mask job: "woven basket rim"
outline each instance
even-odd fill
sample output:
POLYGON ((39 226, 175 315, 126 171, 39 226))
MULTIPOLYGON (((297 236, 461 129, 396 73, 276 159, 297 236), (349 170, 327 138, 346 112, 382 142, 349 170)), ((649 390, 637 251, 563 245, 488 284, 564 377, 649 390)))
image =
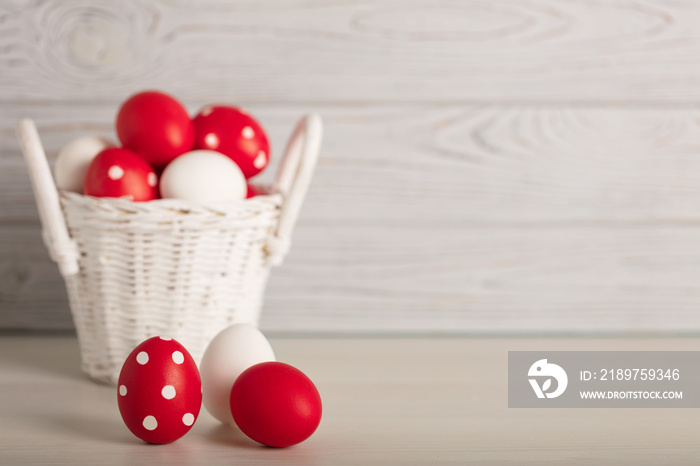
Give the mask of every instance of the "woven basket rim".
POLYGON ((83 208, 96 211, 113 212, 123 214, 138 214, 151 213, 161 215, 175 214, 179 215, 226 215, 240 211, 244 206, 250 208, 258 207, 265 211, 271 208, 280 208, 283 204, 284 198, 281 193, 273 192, 258 195, 248 199, 230 202, 202 202, 174 199, 158 199, 146 202, 134 202, 127 198, 96 197, 74 192, 59 190, 59 195, 61 202, 79 206, 83 208))

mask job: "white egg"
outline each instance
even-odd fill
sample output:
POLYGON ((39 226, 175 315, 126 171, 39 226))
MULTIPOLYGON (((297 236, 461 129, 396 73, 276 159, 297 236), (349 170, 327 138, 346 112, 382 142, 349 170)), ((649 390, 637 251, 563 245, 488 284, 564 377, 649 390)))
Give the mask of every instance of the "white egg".
POLYGON ((94 157, 103 150, 109 147, 116 145, 103 137, 87 135, 77 138, 68 143, 59 153, 56 160, 54 170, 56 185, 58 189, 81 193, 83 192, 83 186, 87 170, 94 157))
POLYGON ((208 346, 201 360, 200 369, 204 406, 210 414, 223 423, 230 424, 234 423, 230 408, 230 395, 233 384, 239 375, 248 368, 259 363, 269 361, 275 361, 274 353, 269 343, 262 333, 254 326, 249 324, 233 324, 217 334, 208 346))
POLYGON ((172 161, 165 169, 160 180, 160 190, 162 198, 171 198, 204 202, 224 202, 245 199, 247 191, 246 179, 237 164, 223 154, 209 150, 195 150, 179 156, 172 161))

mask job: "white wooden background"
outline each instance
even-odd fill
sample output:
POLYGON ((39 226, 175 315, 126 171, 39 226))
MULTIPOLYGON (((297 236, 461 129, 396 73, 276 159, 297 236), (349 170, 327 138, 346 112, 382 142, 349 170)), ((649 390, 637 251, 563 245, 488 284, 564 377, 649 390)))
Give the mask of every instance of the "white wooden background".
POLYGON ((40 240, 39 223, 25 167, 12 131, 17 118, 34 117, 51 158, 70 139, 89 132, 113 137, 113 118, 122 99, 144 88, 159 88, 180 97, 193 112, 210 101, 244 105, 268 127, 277 156, 297 116, 312 110, 321 113, 327 123, 323 154, 285 265, 272 272, 262 324, 267 330, 479 332, 526 331, 694 331, 700 329, 700 87, 700 2, 679 0, 444 0, 390 0, 24 1, 0 0, 0 328, 70 328, 64 285, 40 240))

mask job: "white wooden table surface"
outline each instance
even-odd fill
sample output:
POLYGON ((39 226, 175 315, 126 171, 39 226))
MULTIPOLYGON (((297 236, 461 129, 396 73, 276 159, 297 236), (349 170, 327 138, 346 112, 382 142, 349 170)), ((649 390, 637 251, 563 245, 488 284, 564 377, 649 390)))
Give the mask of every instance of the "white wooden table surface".
POLYGON ((523 410, 507 408, 507 350, 581 350, 604 349, 633 350, 700 350, 699 338, 650 339, 586 338, 559 339, 449 338, 271 338, 279 360, 296 365, 315 381, 324 402, 324 415, 319 429, 307 442, 284 450, 262 447, 228 427, 219 424, 204 409, 190 433, 175 443, 159 446, 145 444, 133 437, 123 424, 118 413, 115 389, 89 381, 79 372, 77 341, 71 336, 0 336, 0 465, 37 464, 207 464, 327 464, 331 465, 394 464, 432 465, 437 464, 688 464, 700 462, 700 420, 695 409, 601 409, 523 410))

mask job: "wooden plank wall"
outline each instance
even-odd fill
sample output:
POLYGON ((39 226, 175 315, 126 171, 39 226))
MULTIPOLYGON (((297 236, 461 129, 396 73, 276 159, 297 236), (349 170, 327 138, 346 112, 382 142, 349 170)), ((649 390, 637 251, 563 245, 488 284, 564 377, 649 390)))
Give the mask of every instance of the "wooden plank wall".
POLYGON ((462 332, 697 331, 700 327, 700 35, 700 1, 488 0, 334 0, 12 1, 0 1, 0 328, 69 328, 71 324, 63 285, 41 242, 36 209, 12 128, 19 117, 35 118, 51 160, 67 141, 86 132, 113 137, 112 121, 120 100, 145 87, 163 89, 182 99, 192 111, 211 101, 245 105, 268 129, 277 155, 297 117, 311 110, 323 115, 326 126, 323 154, 285 265, 274 270, 266 298, 262 327, 278 331, 462 332))

